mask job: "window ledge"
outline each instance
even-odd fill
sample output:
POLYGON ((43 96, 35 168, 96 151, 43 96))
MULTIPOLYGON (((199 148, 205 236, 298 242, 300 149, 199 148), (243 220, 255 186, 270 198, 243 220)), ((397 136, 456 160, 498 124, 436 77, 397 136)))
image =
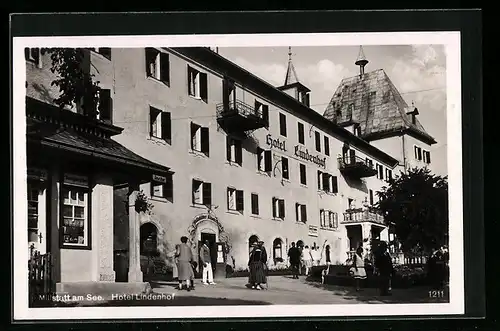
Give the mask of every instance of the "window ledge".
POLYGON ((230 165, 228 166, 238 167, 242 167, 242 165, 236 162, 232 161, 228 161, 226 160, 225 164, 230 165))
POLYGON ((270 177, 270 172, 262 171, 263 170, 258 170, 255 172, 259 175, 263 176, 270 177))
POLYGON ((189 150, 189 154, 200 157, 204 158, 208 158, 208 156, 204 153, 200 151, 191 149, 189 150))
POLYGON ((305 225, 308 223, 306 222, 297 221, 294 223, 301 225, 305 225))
POLYGON ((303 188, 308 188, 307 184, 302 184, 301 182, 300 186, 303 188))
POLYGON ((153 81, 154 81, 165 86, 170 87, 170 82, 166 81, 162 81, 162 80, 157 78, 153 76, 147 76, 147 79, 153 81))
POLYGON ((202 209, 207 209, 207 207, 203 204, 195 204, 191 203, 191 207, 193 208, 202 209))
POLYGON ((226 211, 228 214, 239 215, 243 215, 243 213, 239 211, 235 210, 228 210, 226 211))
POLYGON ((167 145, 171 146, 171 141, 169 141, 165 139, 153 136, 149 136, 148 139, 149 141, 162 145, 167 145))
POLYGON ((203 99, 199 96, 196 96, 188 94, 189 97, 196 100, 201 100, 203 99))
POLYGON ((170 202, 172 201, 166 198, 154 196, 152 196, 151 195, 150 200, 154 201, 168 203, 166 202, 170 202))
POLYGON ((285 220, 283 218, 279 218, 273 217, 275 218, 271 218, 275 221, 281 222, 285 220))
POLYGON ((251 214, 250 217, 258 219, 262 219, 262 217, 256 214, 251 214))

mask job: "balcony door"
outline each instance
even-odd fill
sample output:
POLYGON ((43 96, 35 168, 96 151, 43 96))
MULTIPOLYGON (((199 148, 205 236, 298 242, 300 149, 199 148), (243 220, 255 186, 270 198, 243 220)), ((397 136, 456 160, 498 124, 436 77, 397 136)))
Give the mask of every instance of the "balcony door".
POLYGON ((223 99, 224 109, 225 111, 229 111, 232 107, 234 107, 236 103, 236 88, 235 83, 232 79, 225 77, 223 80, 223 99))

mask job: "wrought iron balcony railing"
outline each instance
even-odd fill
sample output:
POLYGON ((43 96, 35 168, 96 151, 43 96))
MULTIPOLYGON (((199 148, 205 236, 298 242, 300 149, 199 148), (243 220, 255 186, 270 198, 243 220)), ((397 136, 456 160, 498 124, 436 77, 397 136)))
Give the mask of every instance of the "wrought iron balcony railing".
POLYGON ((361 178, 364 177, 368 177, 373 176, 377 174, 377 170, 374 168, 373 164, 368 162, 360 157, 353 155, 348 156, 339 156, 338 159, 339 168, 344 174, 361 178))
POLYGON ((374 209, 348 209, 344 214, 344 220, 341 222, 344 224, 354 223, 369 222, 385 225, 384 216, 379 212, 374 209))
POLYGON ((232 100, 229 102, 217 104, 217 117, 231 116, 237 114, 241 116, 248 117, 257 117, 263 119, 262 112, 259 110, 239 100, 234 101, 232 100))

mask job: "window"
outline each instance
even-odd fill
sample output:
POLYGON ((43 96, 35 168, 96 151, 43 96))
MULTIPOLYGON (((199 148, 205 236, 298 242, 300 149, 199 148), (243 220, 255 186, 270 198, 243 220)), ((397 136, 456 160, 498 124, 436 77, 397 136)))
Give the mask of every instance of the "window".
POLYGON ((259 215, 259 202, 258 195, 254 193, 252 193, 251 196, 251 211, 253 215, 259 215))
POLYGON ((299 164, 300 178, 300 183, 304 185, 307 185, 307 180, 306 165, 304 164, 299 164))
POLYGON ((257 166, 259 171, 267 172, 272 171, 272 154, 271 150, 266 150, 259 148, 258 147, 257 154, 257 166))
POLYGON ((369 201, 370 205, 373 205, 374 203, 373 189, 372 191, 370 188, 369 193, 369 201))
POLYGON ((416 146, 414 146, 414 149, 415 159, 421 161, 422 159, 422 149, 420 147, 416 146))
POLYGON ((243 213, 244 207, 244 194, 242 190, 237 190, 233 188, 228 187, 227 190, 227 206, 228 210, 237 211, 241 213, 243 213))
POLYGON ((430 164, 431 162, 430 156, 430 152, 424 150, 423 153, 423 160, 426 164, 430 164))
POLYGON ((338 193, 338 184, 337 177, 329 174, 318 171, 318 190, 323 191, 329 193, 338 193))
POLYGON ((202 127, 192 122, 191 123, 191 149, 205 154, 207 156, 209 156, 209 127, 202 127))
POLYGON ((154 48, 146 48, 145 52, 146 64, 146 71, 147 77, 151 77, 161 81, 169 86, 170 82, 170 66, 169 55, 158 50, 154 48))
POLYGON ((282 251, 282 240, 278 238, 276 238, 273 242, 273 259, 275 263, 279 262, 283 262, 282 251))
POLYGON ((62 202, 62 239, 62 246, 86 247, 90 247, 89 232, 89 196, 90 191, 88 187, 88 179, 83 176, 71 175, 65 174, 64 181, 61 192, 62 202))
POLYGON ((319 132, 317 131, 315 131, 315 143, 316 151, 321 152, 321 137, 319 132))
POLYGON ((366 159, 366 163, 365 161, 366 165, 370 168, 373 168, 373 161, 371 159, 367 158, 366 159))
POLYGON ((355 124, 357 125, 354 125, 353 130, 353 134, 356 136, 360 137, 361 135, 361 126, 359 124, 355 124))
POLYGON ((273 218, 278 219, 282 219, 282 221, 285 217, 285 201, 282 199, 278 199, 280 198, 273 197, 272 201, 273 207, 273 218))
POLYGON ((296 220, 297 222, 306 223, 307 221, 307 214, 306 205, 296 203, 296 220))
POLYGON ((151 184, 151 196, 156 197, 163 198, 173 202, 173 173, 171 173, 166 176, 153 175, 153 178, 151 184))
POLYGON ((285 179, 289 179, 289 167, 288 158, 284 157, 281 157, 282 173, 282 178, 285 179))
POLYGON ((321 209, 320 212, 320 227, 326 229, 337 229, 338 227, 338 214, 335 212, 328 210, 321 209))
POLYGON ((111 90, 109 89, 100 89, 98 93, 98 107, 97 105, 98 113, 98 118, 103 121, 110 123, 112 123, 112 113, 113 109, 112 104, 111 90))
POLYGON ((287 136, 287 130, 286 115, 281 113, 279 115, 280 130, 280 134, 285 137, 287 136))
POLYGON ((156 108, 150 106, 150 136, 153 137, 165 140, 166 142, 171 143, 171 112, 164 112, 156 108))
POLYGON ((193 97, 202 99, 206 103, 208 100, 208 95, 207 74, 203 73, 189 66, 188 67, 188 94, 193 97))
POLYGON ((304 91, 299 93, 299 102, 300 102, 306 106, 309 107, 310 105, 310 94, 307 92, 304 91))
POLYGON ((235 163, 241 166, 242 164, 242 142, 229 136, 227 136, 226 143, 226 148, 227 160, 231 163, 235 163))
POLYGON ((38 231, 39 209, 39 189, 36 184, 29 181, 27 186, 28 200, 28 243, 38 243, 38 231))
POLYGON ((111 60, 111 48, 108 48, 104 47, 102 48, 92 48, 92 51, 97 52, 95 53, 101 54, 101 55, 109 60, 111 60))
POLYGON ((386 181, 388 181, 389 182, 392 178, 392 170, 387 168, 385 170, 385 177, 386 181))
POLYGON ((211 183, 200 181, 202 180, 193 179, 192 184, 192 203, 196 205, 202 205, 211 206, 212 202, 211 195, 211 183))
POLYGON ((377 163, 376 165, 377 173, 377 178, 380 179, 384 179, 384 173, 383 169, 384 170, 383 166, 377 163))
POLYGON ((40 52, 40 48, 25 48, 25 59, 26 61, 31 62, 37 65, 38 68, 41 68, 42 66, 41 56, 40 52))
POLYGON ((330 154, 329 138, 325 135, 324 138, 324 149, 325 155, 329 156, 330 154))
POLYGON ((299 122, 298 123, 298 141, 300 144, 304 144, 305 143, 304 128, 304 124, 299 122))
POLYGON ((265 105, 260 102, 256 100, 255 103, 255 110, 257 115, 265 120, 266 123, 268 123, 269 117, 269 106, 267 105, 265 105))

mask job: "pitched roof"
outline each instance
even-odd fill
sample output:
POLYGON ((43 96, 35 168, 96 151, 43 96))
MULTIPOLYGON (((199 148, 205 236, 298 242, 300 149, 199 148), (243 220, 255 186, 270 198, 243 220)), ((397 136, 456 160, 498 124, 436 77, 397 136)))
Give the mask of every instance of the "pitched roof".
POLYGON ((293 63, 290 58, 290 60, 288 62, 288 66, 285 78, 284 85, 282 86, 287 86, 295 83, 299 83, 299 80, 294 67, 293 63))
POLYGON ((331 121, 340 125, 346 125, 354 122, 360 124, 361 136, 366 140, 374 140, 381 137, 404 131, 429 144, 437 143, 433 137, 427 133, 416 117, 414 123, 411 115, 407 114, 413 110, 405 101, 383 69, 379 69, 360 75, 343 79, 331 99, 323 115, 331 121))

